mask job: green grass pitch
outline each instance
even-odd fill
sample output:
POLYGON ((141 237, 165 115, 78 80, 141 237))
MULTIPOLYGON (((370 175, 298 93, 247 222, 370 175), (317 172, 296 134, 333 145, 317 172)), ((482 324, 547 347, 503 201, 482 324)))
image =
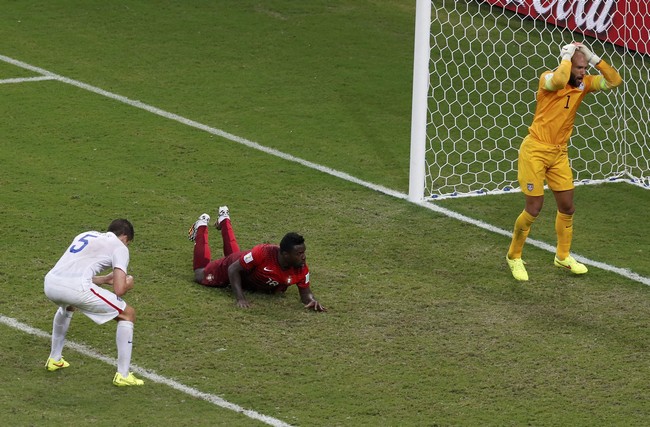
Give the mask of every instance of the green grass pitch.
MULTIPOLYGON (((128 217, 137 229, 129 266, 137 287, 124 298, 138 310, 132 363, 158 375, 293 426, 568 425, 644 425, 650 420, 648 345, 649 286, 618 273, 616 268, 650 278, 650 237, 646 224, 649 192, 623 183, 576 189, 575 252, 601 264, 581 278, 552 267, 553 253, 531 245, 525 251, 531 282, 515 284, 503 260, 510 237, 468 223, 64 82, 46 80, 0 84, 0 208, 2 235, 0 314, 49 334, 55 308, 42 293, 43 277, 76 232, 105 228, 114 217, 128 217), (191 251, 185 232, 199 214, 215 210, 228 203, 241 247, 279 240, 286 231, 297 230, 306 237, 314 293, 330 311, 323 314, 304 312, 295 287, 280 297, 250 294, 251 310, 237 309, 229 292, 200 287, 192 282, 191 251)), ((0 1, 0 54, 335 170, 402 193, 407 192, 414 2, 405 0, 292 2, 287 0, 107 2, 62 0, 50 2, 0 1)), ((115 368, 95 357, 64 349, 71 368, 49 374, 43 367, 49 351, 49 339, 0 324, 3 362, 0 366, 0 424, 16 426, 94 425, 255 426, 263 422, 149 379, 143 388, 122 390, 110 385, 115 368)), ((521 194, 448 200, 439 205, 500 230, 509 230, 523 204, 521 194)), ((76 313, 67 339, 114 359, 115 325, 98 326, 76 313)), ((550 196, 530 237, 554 245, 554 203, 550 196)), ((0 60, 0 80, 35 77, 39 74, 0 60)), ((219 235, 210 234, 214 252, 219 253, 219 235)))

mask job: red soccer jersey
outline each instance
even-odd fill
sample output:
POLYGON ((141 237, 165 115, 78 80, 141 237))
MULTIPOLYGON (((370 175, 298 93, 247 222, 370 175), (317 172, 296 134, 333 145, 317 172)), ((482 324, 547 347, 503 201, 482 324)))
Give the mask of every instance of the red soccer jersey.
POLYGON ((254 247, 250 250, 242 253, 239 259, 240 264, 246 272, 243 278, 245 284, 261 291, 274 292, 282 292, 286 291, 287 287, 294 284, 301 288, 309 287, 309 270, 306 264, 299 268, 291 267, 283 270, 278 262, 279 246, 270 244, 261 244, 254 247))

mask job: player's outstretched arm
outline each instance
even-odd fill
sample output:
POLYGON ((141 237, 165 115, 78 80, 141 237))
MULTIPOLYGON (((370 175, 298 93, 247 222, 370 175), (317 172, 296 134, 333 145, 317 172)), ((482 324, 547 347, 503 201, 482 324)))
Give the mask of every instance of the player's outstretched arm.
POLYGON ((243 293, 243 289, 241 279, 241 274, 244 270, 238 259, 229 266, 228 271, 229 280, 232 290, 235 295, 237 306, 241 308, 250 308, 250 303, 246 299, 243 293))
POLYGON ((313 309, 314 311, 321 312, 327 311, 325 307, 320 304, 315 298, 312 292, 310 287, 304 287, 306 288, 298 287, 301 300, 305 308, 309 309, 313 309))

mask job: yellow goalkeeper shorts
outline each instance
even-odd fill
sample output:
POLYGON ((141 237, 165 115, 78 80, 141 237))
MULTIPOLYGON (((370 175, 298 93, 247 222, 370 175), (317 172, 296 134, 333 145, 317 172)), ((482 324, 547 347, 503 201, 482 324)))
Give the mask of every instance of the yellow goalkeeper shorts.
POLYGON ((553 146, 541 143, 533 139, 529 136, 525 137, 519 149, 518 166, 518 180, 523 193, 530 196, 542 196, 544 193, 544 180, 546 180, 549 188, 554 191, 564 191, 574 189, 573 174, 569 162, 567 145, 553 146))

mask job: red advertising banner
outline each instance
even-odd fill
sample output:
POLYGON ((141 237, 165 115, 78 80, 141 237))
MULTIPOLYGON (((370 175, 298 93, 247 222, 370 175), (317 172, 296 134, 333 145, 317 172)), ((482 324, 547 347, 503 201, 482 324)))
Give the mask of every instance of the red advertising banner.
POLYGON ((543 20, 554 25, 567 28, 573 31, 621 46, 645 54, 650 54, 650 0, 482 0, 493 5, 513 11, 520 14, 543 20))

